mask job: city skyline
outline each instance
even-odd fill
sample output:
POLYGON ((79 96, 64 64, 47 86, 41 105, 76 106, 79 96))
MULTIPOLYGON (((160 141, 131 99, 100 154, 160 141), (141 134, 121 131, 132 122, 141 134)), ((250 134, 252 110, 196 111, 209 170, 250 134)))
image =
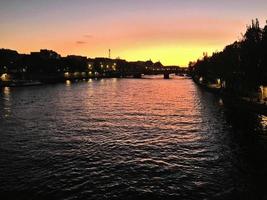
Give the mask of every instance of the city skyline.
POLYGON ((54 50, 62 55, 75 54, 91 57, 108 57, 108 49, 112 49, 112 58, 119 57, 130 61, 143 60, 161 61, 165 65, 174 65, 187 66, 188 62, 200 58, 203 52, 211 53, 222 50, 225 46, 240 38, 246 27, 252 19, 259 18, 262 25, 265 21, 265 12, 267 8, 267 2, 262 0, 250 1, 212 1, 208 0, 201 2, 191 0, 184 2, 172 0, 167 1, 159 0, 147 0, 141 1, 123 0, 112 1, 104 0, 100 1, 92 0, 65 1, 61 0, 53 1, 49 0, 44 2, 27 0, 23 1, 11 0, 7 2, 0 2, 0 48, 17 49, 21 53, 27 53, 45 48, 54 50))

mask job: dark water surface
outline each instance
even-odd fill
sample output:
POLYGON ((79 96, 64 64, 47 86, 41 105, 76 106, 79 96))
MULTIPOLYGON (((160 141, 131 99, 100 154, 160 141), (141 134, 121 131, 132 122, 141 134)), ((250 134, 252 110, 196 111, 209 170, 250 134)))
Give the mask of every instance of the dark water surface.
POLYGON ((267 136, 266 129, 267 121, 266 117, 251 115, 244 112, 238 113, 227 110, 219 98, 200 89, 189 79, 177 78, 169 80, 164 80, 160 77, 144 79, 108 79, 95 81, 49 85, 39 87, 17 88, 3 88, 0 93, 0 193, 2 199, 146 199, 267 199, 267 136))

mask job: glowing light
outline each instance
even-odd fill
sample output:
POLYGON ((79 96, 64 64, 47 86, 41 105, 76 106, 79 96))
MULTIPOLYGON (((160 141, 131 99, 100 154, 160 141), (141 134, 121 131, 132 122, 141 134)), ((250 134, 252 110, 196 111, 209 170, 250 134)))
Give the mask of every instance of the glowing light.
POLYGON ((265 101, 267 101, 267 86, 260 86, 261 92, 261 99, 265 101))
POLYGON ((67 86, 70 86, 71 85, 71 81, 69 80, 67 80, 66 83, 67 86))
POLYGON ((8 76, 5 72, 4 75, 3 73, 1 77, 0 77, 2 81, 7 81, 8 80, 8 76))
POLYGON ((65 77, 69 77, 70 73, 69 72, 65 72, 64 75, 65 77))
POLYGON ((76 77, 80 75, 80 72, 75 72, 74 75, 76 77))
POLYGON ((262 120, 261 123, 265 129, 266 127, 267 129, 267 116, 262 116, 262 120))

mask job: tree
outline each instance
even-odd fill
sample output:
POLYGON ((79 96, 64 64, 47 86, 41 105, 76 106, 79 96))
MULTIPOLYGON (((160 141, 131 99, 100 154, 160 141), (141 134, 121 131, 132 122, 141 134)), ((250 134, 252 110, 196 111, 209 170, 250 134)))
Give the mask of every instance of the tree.
POLYGON ((244 33, 244 38, 241 44, 242 45, 241 50, 241 63, 242 69, 244 72, 245 77, 245 81, 250 85, 247 86, 252 87, 254 87, 258 85, 258 78, 260 74, 260 70, 261 56, 260 57, 261 51, 262 31, 262 29, 260 28, 258 19, 252 21, 252 25, 247 27, 247 30, 245 34, 244 33))
POLYGON ((266 20, 266 24, 262 31, 262 36, 261 51, 261 55, 260 72, 260 82, 263 84, 267 84, 267 22, 266 20))

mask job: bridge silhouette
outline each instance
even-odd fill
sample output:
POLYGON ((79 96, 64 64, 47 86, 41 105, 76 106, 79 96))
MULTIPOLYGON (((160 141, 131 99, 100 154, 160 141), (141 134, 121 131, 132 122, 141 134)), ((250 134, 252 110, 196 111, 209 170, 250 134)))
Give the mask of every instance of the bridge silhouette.
POLYGON ((65 73, 64 77, 61 77, 65 80, 77 80, 81 79, 100 78, 142 78, 143 76, 156 75, 163 75, 164 80, 165 79, 169 79, 171 74, 173 74, 183 76, 187 74, 188 73, 187 68, 172 67, 150 68, 149 67, 143 68, 134 68, 128 67, 130 68, 124 68, 118 69, 115 71, 112 70, 108 71, 103 71, 102 73, 94 72, 96 73, 78 72, 69 72, 65 73))
POLYGON ((149 75, 163 75, 165 79, 169 79, 170 78, 170 74, 181 75, 185 75, 188 73, 187 68, 171 67, 162 67, 160 68, 148 68, 131 71, 129 71, 122 73, 120 77, 129 77, 138 78, 142 78, 142 76, 149 75))

